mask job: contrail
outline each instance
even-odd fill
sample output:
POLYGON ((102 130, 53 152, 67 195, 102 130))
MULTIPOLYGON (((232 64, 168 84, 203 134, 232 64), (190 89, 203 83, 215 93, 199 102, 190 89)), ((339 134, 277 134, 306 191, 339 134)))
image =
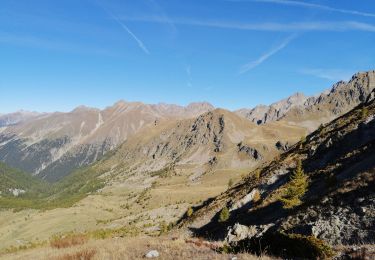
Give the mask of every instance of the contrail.
POLYGON ((239 74, 242 74, 247 72, 258 66, 271 57, 286 47, 296 36, 295 33, 287 38, 280 44, 266 53, 261 56, 257 59, 246 64, 242 66, 239 72, 239 74))
POLYGON ((140 48, 141 48, 143 52, 149 55, 150 53, 149 51, 142 41, 128 28, 125 24, 120 21, 120 19, 113 14, 108 10, 105 8, 101 6, 104 10, 106 12, 124 29, 137 43, 140 48))
POLYGON ((235 2, 257 2, 270 3, 284 5, 294 6, 298 6, 308 8, 318 9, 323 10, 342 13, 361 16, 368 17, 375 17, 375 13, 371 13, 353 10, 347 9, 336 8, 324 5, 306 2, 302 1, 286 0, 228 0, 226 1, 235 2))

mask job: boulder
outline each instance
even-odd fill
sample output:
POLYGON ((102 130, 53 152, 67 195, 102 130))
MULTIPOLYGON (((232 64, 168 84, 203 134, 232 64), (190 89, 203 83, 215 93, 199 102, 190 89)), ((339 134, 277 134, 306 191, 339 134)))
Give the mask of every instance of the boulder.
POLYGON ((274 225, 273 223, 265 225, 257 225, 247 226, 236 223, 233 227, 229 227, 227 235, 225 239, 226 242, 231 245, 235 245, 240 241, 246 239, 250 239, 254 237, 257 238, 261 237, 266 231, 274 225))
POLYGON ((159 252, 156 250, 152 250, 148 252, 145 256, 147 258, 156 258, 160 256, 159 252))

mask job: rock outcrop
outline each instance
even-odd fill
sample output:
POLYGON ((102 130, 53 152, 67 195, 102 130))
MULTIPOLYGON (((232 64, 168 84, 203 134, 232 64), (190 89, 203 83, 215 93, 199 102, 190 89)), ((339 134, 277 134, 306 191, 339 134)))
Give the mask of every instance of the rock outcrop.
MULTIPOLYGON (((269 164, 249 175, 249 177, 195 212, 190 220, 182 221, 180 227, 188 226, 197 235, 202 235, 219 240, 225 240, 233 246, 233 250, 245 250, 258 253, 260 243, 268 248, 269 252, 285 257, 310 257, 314 258, 330 256, 334 252, 329 248, 338 248, 342 250, 351 250, 358 245, 374 245, 375 239, 375 104, 374 100, 358 106, 346 114, 323 126, 292 147, 278 158, 269 164), (301 160, 308 184, 307 188, 304 192, 300 202, 296 202, 291 209, 284 208, 282 199, 290 182, 290 177, 295 168, 297 160, 301 160), (229 220, 224 224, 218 222, 217 216, 224 205, 235 205, 231 208, 229 220), (297 251, 294 245, 315 253, 307 255, 297 251), (261 191, 261 198, 253 203, 254 190, 261 191), (210 221, 205 223, 200 220, 204 217, 211 216, 210 221)), ((363 100, 369 99, 363 96, 363 100)))
POLYGON ((330 90, 324 92, 317 96, 307 97, 300 93, 296 93, 288 98, 267 106, 262 105, 251 109, 242 109, 235 112, 255 123, 262 124, 272 121, 283 120, 294 123, 304 125, 312 131, 316 129, 320 124, 328 122, 347 112, 355 107, 359 104, 365 102, 370 93, 375 89, 375 71, 356 73, 348 82, 341 81, 334 84, 330 90))

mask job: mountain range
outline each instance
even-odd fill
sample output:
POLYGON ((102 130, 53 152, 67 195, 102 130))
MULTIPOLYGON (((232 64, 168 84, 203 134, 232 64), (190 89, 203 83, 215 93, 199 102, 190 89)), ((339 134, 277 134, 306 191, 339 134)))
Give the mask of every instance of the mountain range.
POLYGON ((123 237, 141 233, 155 237, 169 230, 190 242, 199 237, 198 242, 221 252, 262 254, 266 242, 268 254, 286 258, 325 258, 341 252, 343 259, 360 244, 366 248, 374 244, 374 160, 375 71, 356 73, 349 82, 338 82, 330 90, 313 97, 307 97, 300 93, 270 105, 232 111, 214 107, 207 103, 193 103, 185 107, 166 104, 149 105, 138 102, 120 101, 102 110, 81 106, 68 113, 31 113, 23 111, 0 117, 5 118, 0 129, 0 246, 0 251, 15 245, 34 247, 39 241, 47 241, 58 234, 65 238, 76 232, 92 238, 123 237), (291 205, 285 206, 285 198, 289 198, 291 205))
MULTIPOLYGON (((185 107, 167 104, 150 105, 139 102, 130 102, 120 101, 102 110, 81 106, 68 113, 40 113, 21 111, 0 116, 0 160, 11 166, 38 176, 49 181, 57 181, 80 167, 88 165, 102 158, 107 152, 115 149, 125 142, 132 143, 127 149, 134 152, 137 140, 143 140, 138 145, 147 146, 150 151, 144 152, 150 156, 165 156, 165 151, 161 145, 167 145, 158 139, 175 136, 175 141, 168 142, 169 150, 179 156, 187 147, 180 138, 187 138, 194 124, 196 124, 195 134, 190 137, 200 139, 193 140, 196 144, 213 143, 218 147, 212 149, 225 150, 226 155, 215 156, 213 152, 203 151, 188 159, 199 168, 205 168, 211 159, 223 166, 255 166, 254 161, 263 161, 275 155, 275 145, 279 142, 276 148, 285 147, 286 143, 293 144, 301 136, 316 129, 320 124, 325 123, 345 113, 363 101, 375 86, 375 71, 355 74, 349 82, 339 81, 328 91, 314 97, 307 97, 299 93, 267 106, 257 106, 252 109, 242 109, 232 112, 225 110, 216 110, 210 103, 192 103, 185 107), (214 133, 214 128, 209 129, 209 125, 216 126, 221 119, 226 131, 214 133), (158 144, 153 146, 144 142, 149 139, 158 144), (259 154, 258 158, 254 159, 254 153, 259 154), (249 121, 241 120, 238 116, 245 118, 249 121), (203 129, 203 124, 207 124, 207 128, 203 129), (161 133, 169 135, 163 137, 161 133), (195 119, 195 123, 190 120, 195 119)), ((159 168, 176 162, 176 158, 169 154, 159 168)), ((149 169, 161 170, 155 165, 149 169)))
POLYGON ((185 107, 164 104, 154 105, 148 105, 138 102, 128 102, 120 101, 103 110, 81 106, 68 113, 57 112, 48 114, 36 115, 30 119, 29 112, 19 112, 2 118, 9 118, 8 122, 17 122, 0 129, 0 159, 9 165, 51 181, 60 179, 79 167, 87 165, 99 159, 107 152, 113 149, 139 131, 147 126, 157 124, 157 122, 175 118, 190 118, 214 108, 206 103, 193 103, 185 107))

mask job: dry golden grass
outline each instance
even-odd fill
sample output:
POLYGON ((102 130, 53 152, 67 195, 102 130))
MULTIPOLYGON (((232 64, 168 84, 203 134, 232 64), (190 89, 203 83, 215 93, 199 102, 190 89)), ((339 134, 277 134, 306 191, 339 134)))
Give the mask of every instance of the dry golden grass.
POLYGON ((51 239, 50 244, 51 247, 60 249, 61 248, 65 248, 83 244, 87 242, 88 239, 86 235, 82 234, 71 234, 73 235, 69 235, 61 237, 53 237, 55 238, 51 239))
POLYGON ((83 249, 72 254, 68 254, 61 256, 57 257, 56 260, 92 260, 96 253, 96 250, 94 249, 83 249))
MULTIPOLYGON (((65 248, 58 249, 50 246, 23 251, 17 253, 0 256, 1 259, 16 259, 20 260, 24 259, 28 259, 76 260, 80 260, 125 259, 132 260, 144 258, 144 255, 151 250, 156 250, 161 254, 158 259, 169 260, 181 259, 212 260, 226 260, 235 255, 221 254, 213 250, 217 246, 206 241, 191 242, 193 240, 185 240, 181 238, 177 238, 159 237, 155 238, 143 236, 144 237, 124 238, 117 238, 102 240, 91 240, 84 244, 65 248)), ((271 259, 266 257, 259 258, 255 256, 247 254, 236 255, 239 260, 266 259, 271 259)))

